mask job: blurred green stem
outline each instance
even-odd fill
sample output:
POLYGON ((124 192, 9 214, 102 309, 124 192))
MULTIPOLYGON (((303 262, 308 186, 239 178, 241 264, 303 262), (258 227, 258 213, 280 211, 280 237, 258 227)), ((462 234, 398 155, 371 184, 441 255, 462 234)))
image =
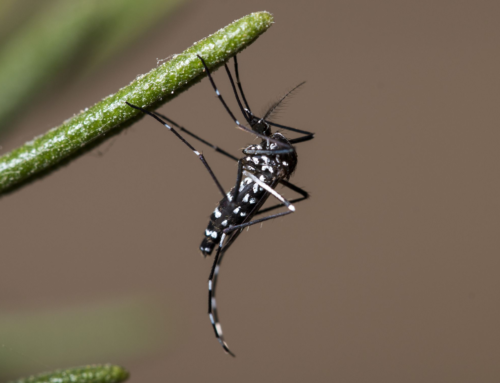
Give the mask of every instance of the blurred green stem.
POLYGON ((129 121, 141 113, 125 104, 125 101, 143 107, 154 107, 169 100, 203 74, 203 67, 196 55, 202 56, 210 69, 216 67, 246 47, 273 24, 272 15, 266 12, 257 12, 244 17, 236 21, 212 35, 196 43, 181 54, 176 55, 169 61, 134 80, 131 84, 121 89, 116 93, 107 97, 100 102, 68 120, 58 127, 16 149, 0 158, 0 193, 44 170, 50 169, 70 155, 74 155, 82 147, 116 127, 129 121))
POLYGON ((89 366, 68 369, 49 372, 26 378, 18 379, 9 383, 119 383, 128 379, 129 373, 121 367, 113 365, 93 365, 89 366))
POLYGON ((24 107, 29 100, 33 99, 42 87, 65 76, 65 68, 72 66, 71 75, 75 76, 84 68, 87 73, 123 47, 130 41, 155 24, 158 19, 172 11, 183 0, 70 0, 51 0, 42 6, 24 0, 24 5, 5 7, 4 13, 0 15, 0 39, 4 39, 0 45, 0 133, 7 131, 16 113, 24 107), (22 15, 33 11, 17 29, 9 30, 8 25, 11 20, 22 19, 22 15), (30 7, 29 12, 24 11, 23 7, 30 7))

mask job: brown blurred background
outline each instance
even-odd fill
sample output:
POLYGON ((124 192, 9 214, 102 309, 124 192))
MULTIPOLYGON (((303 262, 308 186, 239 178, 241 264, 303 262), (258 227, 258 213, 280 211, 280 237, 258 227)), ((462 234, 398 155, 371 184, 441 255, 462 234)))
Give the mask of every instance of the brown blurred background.
MULTIPOLYGON (((218 300, 225 337, 238 358, 227 357, 215 339, 206 313, 207 280, 212 260, 203 260, 197 250, 210 214, 219 199, 218 191, 192 153, 152 119, 145 119, 64 168, 0 200, 1 263, 0 272, 0 378, 4 379, 79 364, 111 362, 125 365, 132 373, 131 382, 279 382, 500 382, 500 218, 500 98, 499 3, 494 1, 463 2, 449 1, 194 1, 187 2, 89 75, 48 85, 22 112, 11 131, 1 137, 2 154, 56 125, 155 67, 157 58, 165 58, 250 12, 265 10, 274 13, 276 24, 239 56, 241 78, 250 104, 258 113, 289 88, 306 79, 306 87, 290 101, 277 122, 316 132, 316 140, 298 145, 299 163, 293 182, 311 192, 311 199, 297 205, 297 213, 250 229, 233 246, 222 264, 218 300)), ((234 127, 205 80, 160 109, 163 113, 237 156, 251 138, 234 127)), ((197 143, 224 186, 230 189, 236 176, 235 164, 197 143)), ((237 110, 224 71, 214 74, 219 89, 237 110)))

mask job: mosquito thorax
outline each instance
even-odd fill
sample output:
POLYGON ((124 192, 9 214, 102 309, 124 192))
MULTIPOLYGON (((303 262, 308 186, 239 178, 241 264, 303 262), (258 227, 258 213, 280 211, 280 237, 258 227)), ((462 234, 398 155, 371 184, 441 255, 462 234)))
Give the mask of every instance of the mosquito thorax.
POLYGON ((276 132, 269 137, 274 141, 262 140, 260 144, 251 144, 241 151, 247 156, 241 160, 245 169, 257 174, 262 174, 268 179, 283 179, 288 180, 294 171, 297 163, 297 154, 294 148, 283 134, 276 132), (272 153, 279 149, 292 149, 287 153, 272 153), (271 151, 271 153, 262 154, 261 151, 271 151), (280 143, 284 144, 281 147, 280 143))

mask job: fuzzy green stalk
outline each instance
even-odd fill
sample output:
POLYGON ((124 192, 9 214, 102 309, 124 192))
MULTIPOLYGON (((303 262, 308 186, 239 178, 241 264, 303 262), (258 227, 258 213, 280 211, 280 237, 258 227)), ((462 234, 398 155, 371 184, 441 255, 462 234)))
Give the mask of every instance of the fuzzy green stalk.
POLYGON ((145 108, 156 107, 169 100, 201 78, 204 72, 202 64, 197 55, 203 57, 209 68, 215 68, 246 47, 273 24, 273 16, 267 12, 257 12, 241 18, 210 36, 200 41, 162 65, 139 77, 116 93, 107 97, 98 103, 66 121, 60 126, 53 129, 5 155, 0 158, 0 193, 10 190, 13 186, 38 174, 54 168, 57 164, 71 156, 77 155, 84 146, 101 137, 115 128, 125 125, 142 113, 126 105, 126 101, 145 108))
POLYGON ((44 373, 26 378, 22 378, 9 383, 120 383, 128 379, 129 373, 121 367, 113 365, 91 365, 83 367, 73 368, 44 373))

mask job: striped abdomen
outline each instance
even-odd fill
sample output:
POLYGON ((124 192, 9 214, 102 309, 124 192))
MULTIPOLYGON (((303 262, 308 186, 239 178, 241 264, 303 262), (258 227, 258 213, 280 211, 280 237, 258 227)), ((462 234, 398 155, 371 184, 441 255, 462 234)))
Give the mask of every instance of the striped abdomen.
POLYGON ((200 250, 204 256, 210 255, 215 247, 220 241, 223 230, 228 227, 240 224, 249 219, 256 213, 255 208, 266 197, 266 192, 249 178, 245 178, 240 185, 240 191, 238 195, 237 201, 234 201, 234 188, 220 201, 219 205, 214 211, 210 217, 209 223, 205 231, 205 237, 200 246, 200 250))

